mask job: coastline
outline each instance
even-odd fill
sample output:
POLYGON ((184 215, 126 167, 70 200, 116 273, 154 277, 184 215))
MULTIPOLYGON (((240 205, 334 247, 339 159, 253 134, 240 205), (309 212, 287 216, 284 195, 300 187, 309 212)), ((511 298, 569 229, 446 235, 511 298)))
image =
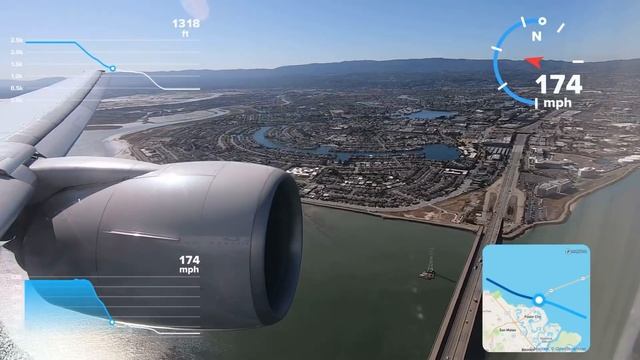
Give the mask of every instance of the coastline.
MULTIPOLYGON (((511 241, 531 230, 539 226, 558 224, 566 222, 569 218, 576 207, 583 198, 599 190, 614 184, 630 175, 640 168, 640 164, 631 164, 617 169, 620 170, 624 169, 620 175, 616 176, 609 180, 578 193, 572 197, 564 204, 562 214, 557 218, 552 220, 538 221, 530 224, 520 225, 510 232, 502 234, 503 239, 511 241)), ((302 203, 313 205, 349 211, 376 216, 380 217, 384 219, 410 221, 451 228, 472 232, 476 232, 480 226, 466 223, 453 223, 449 222, 425 219, 411 216, 392 215, 388 213, 396 210, 392 208, 384 209, 368 210, 359 206, 354 206, 347 204, 340 204, 318 200, 302 199, 302 203)))
POLYGON ((570 199, 564 204, 562 213, 557 219, 533 222, 535 223, 517 226, 512 232, 502 234, 503 239, 511 241, 533 229, 539 226, 559 224, 566 222, 581 200, 587 196, 599 190, 614 184, 630 175, 640 168, 640 164, 632 164, 627 166, 627 169, 622 174, 589 189, 583 192, 578 193, 570 199))
POLYGON ((383 219, 407 221, 415 222, 444 227, 473 232, 477 232, 480 226, 471 224, 460 224, 423 219, 415 217, 411 217, 392 215, 386 213, 382 213, 382 211, 388 211, 394 209, 367 210, 361 207, 357 207, 346 204, 341 204, 317 200, 305 199, 301 199, 303 204, 311 205, 335 209, 354 212, 379 217, 383 219))

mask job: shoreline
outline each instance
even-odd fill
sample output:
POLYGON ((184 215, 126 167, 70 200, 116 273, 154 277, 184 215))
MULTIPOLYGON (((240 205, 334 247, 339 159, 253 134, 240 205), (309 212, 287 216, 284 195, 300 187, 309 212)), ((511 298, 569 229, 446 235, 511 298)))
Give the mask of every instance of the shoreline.
POLYGON ((393 220, 408 221, 456 229, 465 231, 474 232, 478 230, 479 226, 471 224, 457 224, 417 218, 392 215, 380 212, 385 211, 389 209, 384 209, 373 211, 364 209, 359 207, 355 207, 347 204, 340 204, 322 201, 320 200, 314 200, 302 198, 301 202, 306 205, 310 205, 334 209, 352 212, 379 217, 384 220, 393 220))
POLYGON ((578 194, 567 201, 563 206, 563 210, 561 214, 557 219, 533 222, 534 223, 519 226, 512 231, 502 234, 502 238, 509 241, 514 240, 539 226, 554 225, 565 223, 570 217, 573 212, 582 199, 591 194, 599 190, 614 184, 617 182, 622 180, 630 175, 640 168, 640 164, 631 164, 621 175, 578 194))
MULTIPOLYGON (((559 224, 566 222, 582 199, 591 194, 599 190, 614 184, 630 175, 640 168, 640 164, 631 164, 623 173, 616 177, 578 194, 571 198, 564 204, 562 213, 557 219, 541 221, 519 226, 513 230, 507 233, 503 233, 501 237, 505 240, 511 241, 523 235, 539 226, 559 224)), ((353 212, 380 217, 383 219, 407 221, 415 222, 456 229, 471 232, 477 232, 480 226, 472 224, 464 223, 459 224, 419 218, 409 216, 391 215, 383 212, 395 210, 393 208, 374 210, 368 210, 364 208, 347 204, 342 204, 301 198, 303 204, 311 205, 353 212)))

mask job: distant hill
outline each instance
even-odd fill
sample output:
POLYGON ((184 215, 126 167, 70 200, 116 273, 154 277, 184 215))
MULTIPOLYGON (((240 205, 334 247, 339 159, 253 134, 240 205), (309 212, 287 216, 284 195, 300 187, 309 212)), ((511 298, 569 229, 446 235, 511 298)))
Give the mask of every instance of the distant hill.
MULTIPOLYGON (((348 61, 332 63, 316 63, 301 65, 292 65, 269 69, 208 70, 189 70, 177 72, 158 72, 157 74, 179 73, 184 74, 196 74, 206 78, 231 79, 238 81, 244 79, 254 79, 299 76, 315 77, 322 76, 333 76, 353 74, 429 73, 492 72, 492 60, 485 60, 429 58, 425 59, 389 60, 380 61, 366 60, 348 61)), ((605 70, 605 72, 618 71, 628 72, 640 70, 640 59, 584 63, 579 66, 590 71, 605 70)), ((501 60, 500 65, 503 71, 514 71, 537 72, 532 66, 523 61, 501 60)), ((569 62, 552 60, 542 61, 546 70, 559 70, 575 66, 569 62)))
MULTIPOLYGON (((495 82, 491 60, 429 58, 424 59, 390 60, 380 61, 364 60, 284 66, 272 69, 204 70, 193 70, 158 72, 148 73, 162 85, 168 87, 199 87, 206 90, 229 88, 239 89, 248 88, 317 88, 402 87, 436 86, 445 82, 457 83, 472 82, 489 84, 495 82), (174 75, 186 75, 198 77, 183 77, 174 75), (173 75, 166 78, 162 75, 173 75)), ((573 64, 569 62, 548 60, 543 62, 544 73, 586 73, 600 75, 630 74, 635 76, 640 74, 640 59, 591 62, 583 64, 573 64)), ((150 83, 143 76, 135 77, 116 73, 111 75, 111 86, 119 89, 108 92, 107 96, 113 96, 144 92, 157 92, 154 90, 142 90, 132 88, 150 88, 150 83)), ((541 72, 523 61, 500 60, 501 71, 510 82, 527 81, 541 72)), ((31 87, 50 83, 50 79, 43 79, 28 85, 31 87)), ((6 89, 8 82, 0 81, 0 85, 6 89)))

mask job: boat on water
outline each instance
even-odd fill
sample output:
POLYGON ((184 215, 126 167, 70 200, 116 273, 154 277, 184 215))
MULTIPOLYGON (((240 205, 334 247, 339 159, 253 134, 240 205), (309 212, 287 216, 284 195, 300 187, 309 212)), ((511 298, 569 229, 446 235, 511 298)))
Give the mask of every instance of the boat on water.
POLYGON ((423 271, 418 275, 420 279, 431 280, 435 278, 435 271, 423 271))

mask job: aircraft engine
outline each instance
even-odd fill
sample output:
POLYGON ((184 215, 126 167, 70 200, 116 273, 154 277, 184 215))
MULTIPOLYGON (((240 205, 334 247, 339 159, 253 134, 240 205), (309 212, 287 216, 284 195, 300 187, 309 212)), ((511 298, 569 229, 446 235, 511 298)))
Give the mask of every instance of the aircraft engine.
MULTIPOLYGON (((39 159, 30 168, 37 177, 39 191, 30 207, 21 246, 21 263, 32 279, 88 279, 115 321, 166 326, 223 329, 249 328, 272 324, 282 319, 290 308, 298 281, 302 252, 302 214, 297 185, 292 177, 281 170, 266 166, 233 162, 197 162, 156 165, 129 160, 82 157, 39 159)), ((46 301, 66 306, 55 297, 46 301)))

